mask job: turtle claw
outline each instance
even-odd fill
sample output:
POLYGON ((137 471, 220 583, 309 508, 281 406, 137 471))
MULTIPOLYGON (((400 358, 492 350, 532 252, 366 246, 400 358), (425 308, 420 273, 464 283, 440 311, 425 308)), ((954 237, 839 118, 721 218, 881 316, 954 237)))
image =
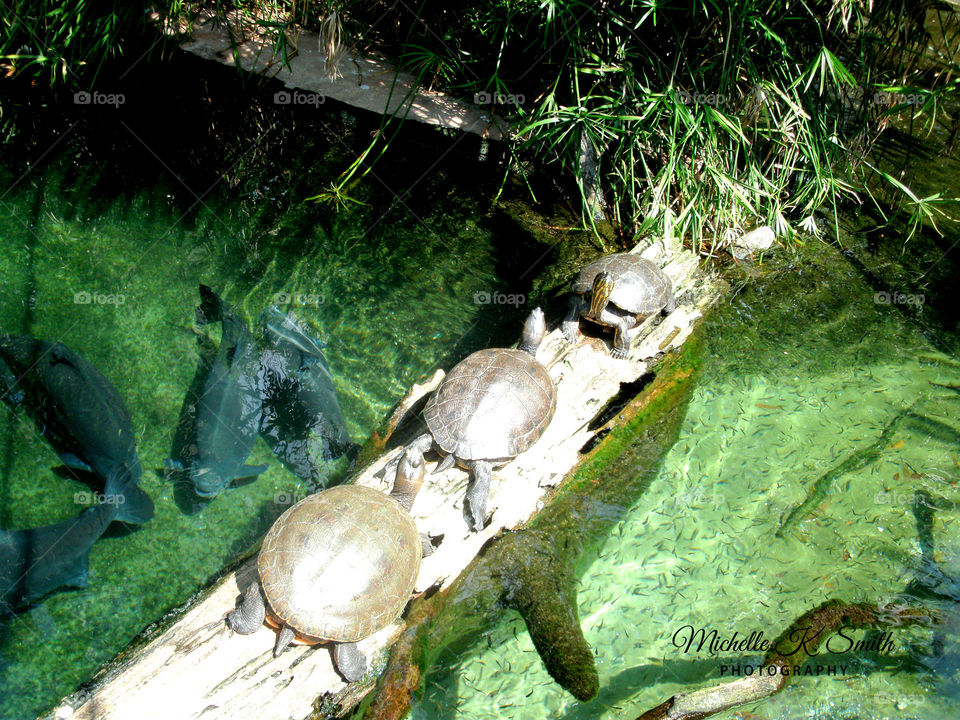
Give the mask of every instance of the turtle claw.
POLYGON ((612 350, 611 354, 613 358, 618 359, 627 359, 629 352, 629 347, 624 348, 615 346, 612 350))

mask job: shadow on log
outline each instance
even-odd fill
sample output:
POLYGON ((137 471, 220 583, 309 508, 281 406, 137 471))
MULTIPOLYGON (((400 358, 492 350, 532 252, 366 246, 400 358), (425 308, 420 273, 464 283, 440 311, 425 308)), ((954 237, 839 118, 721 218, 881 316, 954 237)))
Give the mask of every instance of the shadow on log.
POLYGON ((440 650, 458 651, 469 647, 506 607, 519 611, 550 676, 582 702, 594 698, 598 692, 599 681, 591 650, 583 635, 577 610, 576 578, 584 569, 587 548, 603 539, 655 476, 664 454, 676 441, 700 364, 702 336, 698 330, 678 352, 664 359, 653 381, 610 420, 605 438, 593 447, 527 527, 495 537, 451 586, 412 602, 406 621, 406 628, 393 650, 372 702, 363 710, 365 720, 398 720, 405 716, 440 650))

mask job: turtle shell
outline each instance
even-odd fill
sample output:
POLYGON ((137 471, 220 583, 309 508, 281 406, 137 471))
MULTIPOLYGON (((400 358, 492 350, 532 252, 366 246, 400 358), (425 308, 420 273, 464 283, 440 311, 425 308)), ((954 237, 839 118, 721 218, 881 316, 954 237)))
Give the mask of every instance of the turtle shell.
POLYGON ((470 355, 453 368, 429 400, 424 411, 424 418, 436 444, 445 452, 463 460, 491 460, 512 458, 529 448, 543 433, 556 410, 556 390, 549 373, 530 353, 521 350, 496 348, 481 350, 470 355))
POLYGON ((396 501, 376 490, 359 485, 342 485, 309 496, 292 506, 279 517, 265 537, 258 558, 258 569, 265 597, 273 614, 299 634, 313 639, 343 642, 356 642, 384 628, 399 616, 412 594, 421 561, 421 543, 419 533, 409 513, 396 501))
POLYGON ((672 295, 672 282, 657 265, 634 254, 628 253, 620 253, 602 257, 589 264, 582 269, 573 284, 573 291, 581 294, 590 293, 595 277, 603 271, 610 272, 614 280, 614 286, 609 302, 630 313, 646 315, 657 313, 667 305, 672 295))

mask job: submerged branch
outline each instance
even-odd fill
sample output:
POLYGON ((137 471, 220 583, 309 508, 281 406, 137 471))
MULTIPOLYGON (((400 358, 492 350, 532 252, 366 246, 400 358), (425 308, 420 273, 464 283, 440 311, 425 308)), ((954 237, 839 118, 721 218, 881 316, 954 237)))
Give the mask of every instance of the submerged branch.
POLYGON ((637 720, 699 720, 734 707, 766 698, 783 689, 788 682, 794 668, 803 664, 829 636, 843 627, 864 628, 918 625, 930 625, 938 620, 936 614, 928 610, 902 605, 877 606, 866 604, 848 604, 833 599, 806 613, 794 622, 776 641, 755 675, 677 695, 642 714, 637 720))
POLYGON ((899 424, 912 411, 908 409, 900 412, 886 425, 878 438, 869 445, 854 452, 843 461, 819 477, 814 483, 804 501, 792 509, 774 535, 782 539, 785 534, 797 527, 802 520, 806 518, 815 507, 822 502, 835 481, 844 475, 861 469, 877 459, 883 449, 890 444, 890 438, 899 424))

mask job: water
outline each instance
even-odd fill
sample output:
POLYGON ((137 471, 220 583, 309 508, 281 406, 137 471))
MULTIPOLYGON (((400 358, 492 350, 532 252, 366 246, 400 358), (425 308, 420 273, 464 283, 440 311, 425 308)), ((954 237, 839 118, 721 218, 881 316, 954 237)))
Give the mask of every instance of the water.
MULTIPOLYGON (((189 598, 223 567, 248 550, 303 486, 258 442, 249 462, 271 465, 258 482, 226 492, 201 513, 185 515, 159 466, 169 453, 180 408, 197 367, 198 343, 191 322, 199 282, 208 283, 253 320, 280 293, 323 339, 351 436, 361 442, 412 382, 478 348, 514 340, 523 310, 475 303, 484 293, 533 294, 551 257, 486 212, 499 178, 476 163, 478 139, 411 128, 369 176, 351 188, 351 213, 298 202, 322 189, 362 151, 377 126, 367 115, 272 106, 272 88, 245 88, 215 68, 185 60, 173 88, 149 67, 103 90, 128 94, 123 109, 30 106, 21 111, 0 167, 0 330, 61 340, 96 364, 118 388, 134 418, 146 489, 156 502, 157 517, 138 531, 112 530, 93 547, 89 589, 56 593, 0 630, 0 719, 30 719, 84 681, 146 626, 189 598)), ((781 694, 747 709, 754 718, 952 718, 960 677, 957 642, 960 557, 957 529, 960 394, 941 386, 959 385, 951 259, 923 269, 952 243, 921 238, 900 254, 889 244, 881 257, 851 235, 855 255, 904 294, 926 294, 925 304, 903 308, 877 303, 877 289, 836 252, 809 243, 802 262, 768 265, 709 320, 709 357, 680 435, 656 479, 582 568, 580 614, 600 670, 601 693, 593 703, 578 705, 547 677, 518 616, 507 614, 468 654, 440 657, 413 718, 632 718, 675 693, 719 681, 717 659, 682 654, 670 641, 682 625, 776 636, 796 617, 826 600, 915 602, 944 613, 942 629, 898 629, 891 655, 832 656, 828 661, 849 666, 844 677, 797 678, 781 694), (869 463, 837 478, 784 539, 773 535, 821 475, 868 445, 906 408, 912 408, 869 463), (917 488, 941 499, 927 526, 913 500, 917 488)), ((4 411, 0 527, 28 527, 76 516, 75 494, 87 487, 51 473, 57 459, 29 421, 4 411)), ((344 461, 330 466, 331 481, 345 477, 344 461)))
MULTIPOLYGON (((33 718, 83 682, 149 624, 183 602, 251 546, 305 486, 279 464, 259 439, 248 463, 269 463, 270 469, 254 483, 227 491, 201 513, 184 514, 160 465, 170 453, 181 405, 198 366, 198 341, 192 322, 200 281, 211 286, 252 321, 278 297, 326 341, 326 352, 352 439, 361 443, 414 381, 482 346, 513 341, 522 323, 523 310, 475 303, 475 293, 528 292, 536 271, 525 278, 500 262, 504 244, 532 253, 516 235, 505 236, 485 214, 498 180, 477 163, 479 139, 415 128, 404 133, 371 176, 349 190, 357 203, 345 214, 301 201, 334 179, 369 141, 377 121, 329 108, 320 116, 271 105, 272 89, 243 88, 230 73, 218 78, 221 95, 205 95, 206 64, 187 64, 161 81, 146 70, 124 86, 129 101, 119 110, 30 105, 19 108, 19 134, 4 146, 0 183, 0 329, 63 342, 92 362, 113 382, 131 410, 144 472, 142 486, 156 502, 156 518, 133 533, 114 527, 91 550, 89 589, 56 593, 0 628, 0 719, 33 718)), ((75 517, 86 486, 50 472, 59 461, 29 419, 3 408, 1 432, 0 527, 18 529, 75 517)), ((345 458, 329 466, 330 481, 345 479, 345 458)))
MULTIPOLYGON (((960 393, 941 386, 960 384, 960 360, 935 348, 911 317, 875 300, 875 290, 833 249, 810 244, 801 263, 788 263, 770 276, 753 278, 747 288, 727 301, 708 321, 709 352, 679 437, 652 484, 585 564, 579 590, 579 609, 584 632, 595 653, 602 688, 596 701, 579 704, 549 678, 518 615, 510 612, 463 656, 442 653, 411 716, 417 720, 511 718, 634 718, 678 693, 720 682, 720 663, 757 666, 763 653, 684 653, 673 644, 674 634, 684 625, 717 630, 721 637, 761 631, 772 641, 803 613, 830 599, 869 603, 911 603, 942 612, 942 627, 894 629, 894 651, 827 654, 813 662, 846 666, 845 676, 799 677, 768 701, 742 707, 743 717, 772 719, 829 718, 946 720, 956 716, 960 674, 960 484, 960 393), (875 443, 888 424, 910 407, 865 466, 839 476, 795 528, 779 538, 774 535, 818 479, 852 454, 875 443), (916 489, 938 498, 931 525, 921 520, 925 507, 913 505, 916 489)), ((941 333, 939 346, 956 340, 941 333)))

